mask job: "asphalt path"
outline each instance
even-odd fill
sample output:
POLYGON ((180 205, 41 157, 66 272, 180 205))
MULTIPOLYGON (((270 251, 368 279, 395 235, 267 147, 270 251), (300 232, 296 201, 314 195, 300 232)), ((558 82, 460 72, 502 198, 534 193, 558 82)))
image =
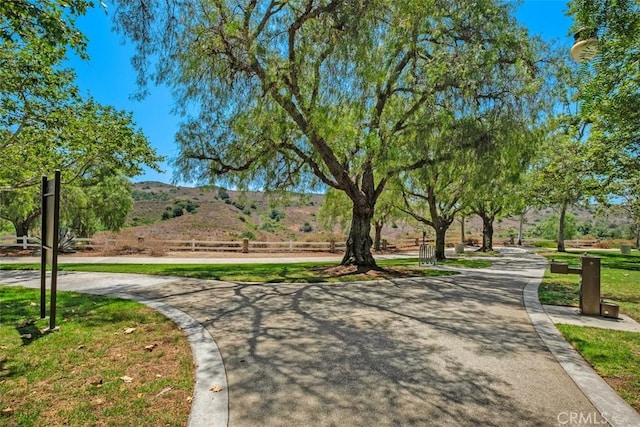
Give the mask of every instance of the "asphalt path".
MULTIPOLYGON (((58 289, 127 296, 154 302, 182 311, 202 325, 214 338, 222 358, 228 396, 228 414, 215 413, 207 420, 213 425, 248 426, 536 426, 571 425, 570 420, 579 420, 581 425, 604 425, 602 417, 548 350, 536 332, 523 305, 523 288, 543 275, 545 260, 525 252, 505 250, 490 269, 460 269, 460 276, 326 284, 254 284, 135 275, 60 272, 58 289)), ((0 283, 38 286, 35 272, 0 271, 0 283)))

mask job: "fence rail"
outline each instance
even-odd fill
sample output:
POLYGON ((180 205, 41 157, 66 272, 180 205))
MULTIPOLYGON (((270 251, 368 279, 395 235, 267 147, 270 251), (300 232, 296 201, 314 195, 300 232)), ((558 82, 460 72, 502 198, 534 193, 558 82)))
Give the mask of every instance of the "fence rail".
MULTIPOLYGON (((339 252, 344 251, 346 246, 344 242, 299 242, 291 241, 275 242, 249 241, 248 239, 232 241, 214 241, 190 239, 191 240, 163 240, 159 241, 163 248, 169 251, 214 252, 315 252, 339 252)), ((78 250, 100 250, 111 245, 117 245, 117 240, 111 239, 73 238, 73 247, 78 250)), ((40 247, 39 238, 23 236, 23 237, 0 240, 0 247, 28 249, 40 247)), ((144 237, 137 237, 137 243, 138 247, 144 247, 144 237)), ((157 239, 154 243, 158 243, 157 239)))
MULTIPOLYGON (((286 252, 343 252, 346 246, 344 242, 304 242, 288 241, 272 242, 242 240, 228 241, 215 241, 191 239, 187 240, 154 240, 155 244, 159 244, 168 251, 214 252, 254 252, 263 253, 286 252)), ((40 248, 40 240, 36 237, 22 236, 24 237, 10 237, 0 238, 0 248, 35 249, 40 248)), ((100 250, 112 244, 117 244, 115 239, 73 238, 73 247, 77 250, 100 250)), ((423 243, 422 238, 404 238, 391 241, 382 240, 382 249, 417 248, 423 243)), ((590 247, 596 244, 597 240, 578 240, 565 240, 566 247, 590 247)), ((459 242, 459 239, 448 238, 445 243, 449 246, 459 242)), ((428 238, 423 242, 434 247, 434 238, 428 238)), ((138 246, 143 248, 145 238, 138 237, 138 246)))
POLYGON ((20 237, 13 237, 9 239, 0 240, 0 247, 4 247, 8 248, 12 247, 21 249, 25 250, 31 248, 40 248, 40 239, 33 237, 24 236, 20 237))

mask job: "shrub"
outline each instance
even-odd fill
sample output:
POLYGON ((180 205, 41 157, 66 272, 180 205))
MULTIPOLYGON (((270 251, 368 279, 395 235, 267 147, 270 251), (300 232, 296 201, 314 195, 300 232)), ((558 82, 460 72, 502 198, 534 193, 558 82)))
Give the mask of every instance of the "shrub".
POLYGON ((239 216, 238 219, 242 222, 246 222, 246 218, 243 216, 239 216))
POLYGON ((272 222, 264 222, 260 227, 260 229, 268 232, 272 232, 275 231, 276 227, 272 222))
POLYGON ((249 240, 255 240, 256 238, 255 234, 253 232, 249 231, 245 231, 239 236, 244 239, 245 238, 249 240))
POLYGON ((226 198, 228 199, 224 199, 225 204, 230 204, 232 203, 230 199, 226 198))
POLYGON ((190 213, 195 211, 195 209, 200 205, 195 204, 191 201, 187 201, 184 205, 185 210, 190 213))
POLYGON ((182 216, 184 213, 184 211, 182 207, 178 205, 174 207, 172 213, 173 211, 173 216, 176 217, 182 216))
POLYGON ((613 248, 613 244, 611 241, 607 240, 603 240, 596 242, 594 245, 594 247, 602 249, 609 249, 613 248))
POLYGON ((218 191, 218 196, 219 198, 224 200, 228 200, 230 197, 227 191, 223 188, 219 188, 218 191))
POLYGON ((307 222, 305 222, 303 226, 301 226, 299 230, 306 233, 313 231, 313 227, 307 222))
POLYGON ((282 212, 276 209, 272 209, 269 215, 270 219, 275 221, 277 222, 285 218, 285 214, 282 212))

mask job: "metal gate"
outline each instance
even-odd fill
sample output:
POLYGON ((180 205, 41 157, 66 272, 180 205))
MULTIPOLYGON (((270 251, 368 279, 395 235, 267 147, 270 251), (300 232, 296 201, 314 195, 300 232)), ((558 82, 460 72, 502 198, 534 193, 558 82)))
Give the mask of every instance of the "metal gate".
POLYGON ((419 250, 419 266, 436 265, 436 259, 435 248, 426 244, 421 244, 419 250))

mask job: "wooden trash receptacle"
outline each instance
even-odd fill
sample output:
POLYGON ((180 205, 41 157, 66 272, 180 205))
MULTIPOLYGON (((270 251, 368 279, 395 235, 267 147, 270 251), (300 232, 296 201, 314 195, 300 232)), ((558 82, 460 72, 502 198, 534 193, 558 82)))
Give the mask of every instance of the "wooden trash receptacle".
POLYGON ((619 305, 611 302, 607 302, 603 301, 604 302, 601 302, 600 312, 601 316, 611 318, 616 318, 616 320, 619 316, 619 305))

